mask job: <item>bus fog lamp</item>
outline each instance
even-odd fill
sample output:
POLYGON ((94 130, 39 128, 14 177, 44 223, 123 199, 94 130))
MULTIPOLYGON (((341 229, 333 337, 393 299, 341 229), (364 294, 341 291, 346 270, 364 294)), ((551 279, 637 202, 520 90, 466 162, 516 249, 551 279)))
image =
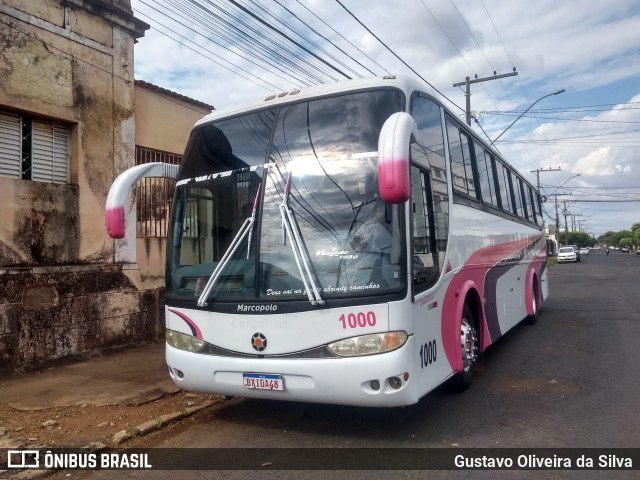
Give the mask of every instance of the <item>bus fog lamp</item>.
POLYGON ((398 377, 392 377, 388 379, 390 387, 397 390, 398 389, 402 386, 402 380, 398 377))
POLYGON ((370 388, 375 391, 378 391, 380 388, 380 384, 379 380, 372 380, 370 383, 370 388))
POLYGON ((204 341, 195 337, 183 333, 170 330, 167 330, 165 337, 168 344, 175 348, 191 352, 198 352, 202 350, 205 345, 204 341))

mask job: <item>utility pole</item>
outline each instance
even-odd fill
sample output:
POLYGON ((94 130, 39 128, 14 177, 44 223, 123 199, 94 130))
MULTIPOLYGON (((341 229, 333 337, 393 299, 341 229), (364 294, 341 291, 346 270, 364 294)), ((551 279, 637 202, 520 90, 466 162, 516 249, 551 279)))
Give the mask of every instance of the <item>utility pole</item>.
POLYGON ((563 213, 565 221, 565 245, 568 245, 568 231, 567 218, 570 214, 567 209, 567 201, 563 201, 564 207, 562 214, 563 213))
POLYGON ((559 220, 558 209, 558 205, 557 194, 555 199, 556 215, 556 238, 560 237, 559 236, 559 220))
POLYGON ((538 169, 530 171, 532 173, 536 173, 537 181, 537 189, 539 193, 540 191, 540 185, 539 174, 540 172, 544 172, 561 171, 561 168, 549 168, 547 169, 538 169))
POLYGON ((471 116, 470 95, 471 97, 470 89, 470 85, 474 83, 478 83, 491 80, 494 80, 507 77, 515 76, 519 75, 514 66, 513 72, 505 74, 497 75, 494 70, 494 75, 489 77, 479 78, 478 79, 477 74, 474 79, 470 79, 470 77, 466 77, 465 81, 452 84, 455 87, 457 87, 465 85, 466 109, 466 121, 467 125, 471 126, 471 116))
MULTIPOLYGON (((556 193, 555 196, 556 218, 556 238, 559 242, 560 240, 560 225, 558 207, 558 196, 571 195, 570 193, 556 193)), ((566 209, 566 201, 565 203, 565 211, 566 209)))
POLYGON ((578 222, 577 222, 575 217, 582 216, 584 215, 580 214, 572 214, 572 231, 578 230, 577 225, 578 222))
POLYGON ((583 223, 584 223, 588 220, 584 219, 583 220, 579 220, 577 221, 578 231, 583 231, 583 223))
MULTIPOLYGON (((549 168, 547 169, 538 169, 530 171, 532 173, 536 173, 537 183, 537 190, 540 195, 540 186, 539 173, 542 172, 560 171, 562 169, 558 168, 549 168)), ((557 195, 556 198, 556 231, 558 231, 557 218, 558 218, 557 211, 557 195)), ((544 215, 543 218, 543 229, 545 224, 544 219, 544 215)))

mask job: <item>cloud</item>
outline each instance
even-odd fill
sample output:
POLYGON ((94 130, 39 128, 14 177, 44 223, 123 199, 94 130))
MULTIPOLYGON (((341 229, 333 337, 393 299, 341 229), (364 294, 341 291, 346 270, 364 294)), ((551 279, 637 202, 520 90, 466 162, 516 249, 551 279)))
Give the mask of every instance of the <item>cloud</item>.
POLYGON ((603 147, 591 152, 586 156, 578 160, 572 167, 572 171, 576 173, 585 174, 591 176, 610 176, 626 172, 631 172, 631 167, 622 165, 616 162, 611 147, 603 147))
MULTIPOLYGON (((382 3, 363 0, 343 0, 344 5, 410 66, 459 106, 449 108, 461 118, 465 92, 451 86, 467 77, 484 77, 518 68, 519 76, 471 85, 471 109, 477 113, 489 138, 496 138, 516 117, 481 112, 503 111, 521 112, 539 98, 561 87, 567 90, 563 95, 546 99, 508 130, 497 145, 507 160, 534 182, 536 169, 561 167, 561 171, 540 174, 541 185, 549 185, 548 193, 576 174, 582 174, 563 187, 579 186, 592 188, 595 195, 608 195, 611 189, 640 184, 640 141, 640 109, 635 109, 632 102, 640 102, 640 6, 636 0, 617 0, 613 2, 538 0, 517 0, 506 2, 501 0, 434 2, 419 0, 390 0, 382 3)), ((218 110, 276 93, 318 82, 298 68, 311 56, 306 53, 289 65, 275 58, 279 55, 289 58, 282 38, 272 31, 263 36, 281 42, 269 51, 274 66, 251 55, 263 56, 260 44, 230 37, 233 25, 248 30, 247 14, 225 26, 202 11, 186 20, 188 8, 172 11, 164 0, 131 0, 134 13, 153 27, 135 46, 135 74, 138 78, 216 106, 218 110), (186 47, 158 32, 162 31, 183 43, 186 47)), ((336 3, 319 0, 278 0, 326 38, 318 37, 273 2, 259 4, 315 42, 307 45, 314 51, 321 47, 364 76, 371 74, 333 47, 329 40, 374 72, 415 75, 336 3)), ((621 228, 628 228, 629 217, 640 221, 640 204, 593 206, 589 226, 596 231, 616 220, 621 228)), ((211 8, 228 8, 229 3, 196 1, 211 8)), ((307 66, 308 71, 326 81, 316 67, 307 66)), ((242 2, 252 9, 258 4, 242 2)))

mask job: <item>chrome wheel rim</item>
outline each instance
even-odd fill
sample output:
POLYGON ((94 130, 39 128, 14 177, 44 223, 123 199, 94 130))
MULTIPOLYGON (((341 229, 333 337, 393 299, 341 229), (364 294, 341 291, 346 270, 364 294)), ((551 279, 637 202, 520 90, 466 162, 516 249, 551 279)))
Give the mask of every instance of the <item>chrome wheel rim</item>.
POLYGON ((463 371, 467 372, 475 362, 477 360, 478 344, 477 346, 478 340, 475 328, 473 327, 471 323, 467 318, 463 318, 461 324, 461 345, 462 349, 463 371))

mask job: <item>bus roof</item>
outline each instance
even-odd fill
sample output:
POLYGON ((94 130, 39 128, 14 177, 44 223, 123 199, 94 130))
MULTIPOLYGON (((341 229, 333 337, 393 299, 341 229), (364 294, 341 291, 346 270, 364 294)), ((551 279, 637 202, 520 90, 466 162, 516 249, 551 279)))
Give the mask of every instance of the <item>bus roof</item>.
MULTIPOLYGON (((413 92, 418 91, 429 94, 431 98, 443 106, 446 112, 453 116, 451 109, 445 106, 430 86, 424 82, 411 77, 399 75, 389 75, 382 77, 371 77, 347 80, 312 86, 306 88, 293 90, 276 94, 269 94, 259 99, 236 105, 225 109, 213 111, 196 122, 194 127, 203 124, 266 108, 294 103, 302 100, 334 95, 344 92, 358 91, 383 87, 393 87, 405 92, 407 105, 410 101, 409 95, 413 92)), ((507 165, 511 166, 516 173, 526 182, 530 184, 491 144, 484 140, 470 127, 465 124, 460 125, 474 135, 476 139, 507 165)))
POLYGON ((269 94, 260 99, 213 112, 200 119, 195 126, 228 117, 232 117, 242 113, 294 102, 306 99, 327 96, 347 91, 362 90, 381 87, 394 87, 408 93, 414 90, 426 92, 433 90, 427 85, 410 77, 389 75, 384 77, 373 77, 349 80, 313 86, 302 89, 295 89, 291 91, 277 94, 269 94))

